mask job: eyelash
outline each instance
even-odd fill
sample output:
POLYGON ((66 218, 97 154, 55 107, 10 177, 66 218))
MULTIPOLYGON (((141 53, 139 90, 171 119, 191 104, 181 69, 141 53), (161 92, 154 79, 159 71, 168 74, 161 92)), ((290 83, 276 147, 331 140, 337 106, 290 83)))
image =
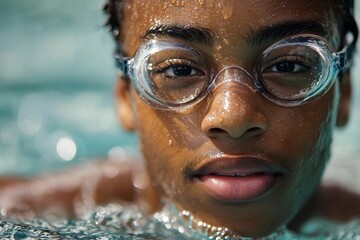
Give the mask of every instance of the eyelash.
POLYGON ((156 65, 155 69, 153 70, 157 73, 162 73, 169 69, 173 67, 180 66, 186 66, 194 69, 198 72, 199 71, 194 65, 191 61, 184 59, 168 59, 156 65))

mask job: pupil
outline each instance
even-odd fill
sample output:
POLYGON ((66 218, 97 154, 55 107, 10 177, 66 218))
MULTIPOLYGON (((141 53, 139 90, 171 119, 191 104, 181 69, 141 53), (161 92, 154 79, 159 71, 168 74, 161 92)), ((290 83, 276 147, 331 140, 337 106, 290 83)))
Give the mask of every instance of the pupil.
POLYGON ((282 62, 284 63, 280 63, 276 65, 276 70, 282 72, 293 72, 295 69, 295 64, 290 62, 282 62))
POLYGON ((186 76, 191 74, 191 68, 189 66, 183 65, 178 65, 180 66, 173 67, 174 75, 179 76, 186 76))

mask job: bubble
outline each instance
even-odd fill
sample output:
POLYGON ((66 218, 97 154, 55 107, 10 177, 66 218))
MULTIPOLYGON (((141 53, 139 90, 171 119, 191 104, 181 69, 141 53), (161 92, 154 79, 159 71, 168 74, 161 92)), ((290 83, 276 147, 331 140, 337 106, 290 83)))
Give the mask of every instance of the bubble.
POLYGON ((113 178, 117 176, 119 174, 120 170, 120 169, 111 165, 107 164, 103 166, 102 171, 103 169, 103 173, 106 177, 110 178, 113 178))
POLYGON ((108 153, 108 155, 109 159, 114 160, 121 160, 126 159, 126 151, 123 147, 119 146, 114 146, 116 147, 111 148, 108 153))
POLYGON ((68 137, 63 137, 59 139, 56 145, 56 151, 60 158, 65 161, 69 161, 73 160, 76 155, 77 151, 77 146, 72 138, 68 137))

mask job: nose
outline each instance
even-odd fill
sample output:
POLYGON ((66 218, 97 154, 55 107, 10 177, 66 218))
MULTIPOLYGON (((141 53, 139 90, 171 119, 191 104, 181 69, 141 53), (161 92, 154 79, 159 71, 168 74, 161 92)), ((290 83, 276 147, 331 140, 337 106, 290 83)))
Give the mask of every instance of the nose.
POLYGON ((208 111, 202 121, 201 126, 203 132, 208 136, 212 138, 219 137, 226 137, 236 139, 247 137, 260 135, 266 132, 268 126, 266 117, 257 103, 258 101, 255 92, 246 87, 236 82, 229 82, 216 88, 212 94, 210 106, 208 111))

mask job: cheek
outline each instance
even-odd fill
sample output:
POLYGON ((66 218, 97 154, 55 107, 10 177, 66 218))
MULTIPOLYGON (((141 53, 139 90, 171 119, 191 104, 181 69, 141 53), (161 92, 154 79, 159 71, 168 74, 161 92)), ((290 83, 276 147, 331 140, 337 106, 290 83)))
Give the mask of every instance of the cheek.
POLYGON ((272 118, 270 129, 268 134, 274 137, 274 151, 288 154, 289 167, 293 169, 301 168, 312 162, 312 159, 317 158, 319 162, 323 159, 328 159, 333 132, 336 125, 336 117, 338 105, 338 95, 337 87, 333 87, 326 95, 314 101, 295 108, 281 109, 277 110, 273 115, 278 117, 272 118))
POLYGON ((139 137, 140 147, 145 159, 151 180, 154 185, 159 185, 166 195, 170 197, 180 192, 181 182, 185 181, 182 172, 186 163, 185 160, 191 157, 192 150, 195 145, 194 142, 199 142, 202 137, 200 134, 196 134, 197 130, 195 130, 196 121, 186 121, 182 114, 177 114, 173 112, 164 110, 157 110, 150 107, 137 97, 134 108, 136 112, 136 130, 139 137))
POLYGON ((293 136, 288 138, 288 145, 287 149, 292 156, 289 159, 291 168, 294 174, 292 175, 294 186, 293 199, 296 204, 293 206, 299 206, 303 203, 303 199, 307 199, 314 190, 319 184, 325 167, 330 155, 331 145, 333 132, 336 124, 336 117, 338 101, 338 95, 333 87, 333 91, 317 101, 303 106, 300 113, 295 115, 299 117, 294 120, 297 124, 292 132, 293 136))

